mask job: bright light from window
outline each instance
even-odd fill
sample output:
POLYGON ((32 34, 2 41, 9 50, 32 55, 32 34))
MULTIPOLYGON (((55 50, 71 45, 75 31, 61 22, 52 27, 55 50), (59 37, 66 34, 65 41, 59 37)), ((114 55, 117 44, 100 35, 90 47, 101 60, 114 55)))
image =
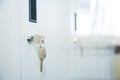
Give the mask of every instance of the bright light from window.
POLYGON ((82 11, 78 11, 77 18, 76 22, 77 20, 77 30, 78 34, 82 35, 80 36, 90 35, 92 31, 92 27, 90 13, 89 12, 82 10, 84 11, 80 10, 82 11))
POLYGON ((90 8, 86 9, 87 8, 80 9, 76 11, 77 15, 76 20, 76 25, 77 29, 76 33, 79 35, 84 36, 88 36, 92 35, 99 36, 112 36, 117 37, 119 36, 120 38, 120 13, 119 9, 120 5, 119 4, 119 0, 91 0, 90 5, 91 5, 90 8))

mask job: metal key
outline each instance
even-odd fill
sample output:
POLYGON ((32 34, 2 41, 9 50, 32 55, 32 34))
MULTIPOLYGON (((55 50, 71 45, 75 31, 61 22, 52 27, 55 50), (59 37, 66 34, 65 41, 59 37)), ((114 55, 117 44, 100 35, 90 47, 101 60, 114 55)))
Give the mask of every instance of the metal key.
POLYGON ((40 59, 41 63, 40 61, 41 64, 40 66, 40 70, 42 73, 43 65, 43 61, 44 60, 40 59))
POLYGON ((46 56, 46 51, 45 47, 40 47, 38 50, 38 56, 40 60, 40 64, 41 62, 40 67, 40 71, 42 72, 43 67, 43 63, 44 59, 46 56))

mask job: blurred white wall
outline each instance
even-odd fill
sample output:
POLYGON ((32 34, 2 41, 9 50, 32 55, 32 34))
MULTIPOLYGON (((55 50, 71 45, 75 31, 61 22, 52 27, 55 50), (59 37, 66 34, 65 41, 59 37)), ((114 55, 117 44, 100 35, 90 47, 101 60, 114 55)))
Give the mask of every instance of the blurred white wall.
POLYGON ((13 57, 14 49, 13 51, 14 47, 13 49, 14 45, 14 34, 15 36, 14 31, 14 21, 15 23, 14 18, 14 14, 15 16, 14 10, 15 6, 14 8, 15 4, 14 6, 14 0, 0 0, 0 40, 1 38, 0 43, 0 80, 14 80, 12 79, 13 75, 12 76, 13 68, 13 57))

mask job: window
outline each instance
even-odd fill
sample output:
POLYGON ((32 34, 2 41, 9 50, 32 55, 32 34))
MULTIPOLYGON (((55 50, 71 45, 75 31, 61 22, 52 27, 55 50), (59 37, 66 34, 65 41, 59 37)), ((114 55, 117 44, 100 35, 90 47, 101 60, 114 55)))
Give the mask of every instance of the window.
MULTIPOLYGON (((75 19, 75 23, 73 24, 77 25, 73 27, 76 27, 76 30, 74 30, 75 33, 82 36, 92 36, 90 35, 97 36, 111 36, 116 37, 120 36, 120 13, 119 9, 120 5, 118 3, 120 2, 116 0, 90 0, 89 3, 90 6, 86 8, 82 7, 79 9, 75 10, 74 15, 76 17, 75 19)), ((86 6, 88 5, 83 5, 86 6)))

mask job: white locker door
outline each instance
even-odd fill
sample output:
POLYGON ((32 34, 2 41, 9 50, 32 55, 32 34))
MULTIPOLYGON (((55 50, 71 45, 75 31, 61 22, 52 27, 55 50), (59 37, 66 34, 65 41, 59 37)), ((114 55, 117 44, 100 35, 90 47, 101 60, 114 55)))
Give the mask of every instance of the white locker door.
POLYGON ((36 0, 37 2, 37 23, 35 23, 29 22, 29 0, 20 0, 18 4, 21 6, 16 9, 21 16, 18 17, 21 18, 21 26, 18 26, 22 28, 21 33, 22 38, 21 36, 22 43, 21 41, 22 47, 21 51, 22 49, 21 60, 22 60, 21 64, 22 72, 21 71, 22 76, 22 80, 71 80, 72 78, 72 71, 71 67, 72 63, 72 58, 71 54, 72 50, 72 45, 71 47, 72 40, 70 37, 69 22, 70 18, 68 14, 70 14, 70 10, 68 6, 69 6, 69 1, 59 0, 36 0), (33 35, 36 34, 42 34, 45 38, 45 43, 47 54, 47 56, 44 62, 43 68, 43 72, 40 72, 40 63, 39 59, 37 55, 37 50, 35 47, 35 46, 28 44, 27 40, 27 36, 29 35, 33 35), (21 5, 20 3, 21 1, 21 5))

